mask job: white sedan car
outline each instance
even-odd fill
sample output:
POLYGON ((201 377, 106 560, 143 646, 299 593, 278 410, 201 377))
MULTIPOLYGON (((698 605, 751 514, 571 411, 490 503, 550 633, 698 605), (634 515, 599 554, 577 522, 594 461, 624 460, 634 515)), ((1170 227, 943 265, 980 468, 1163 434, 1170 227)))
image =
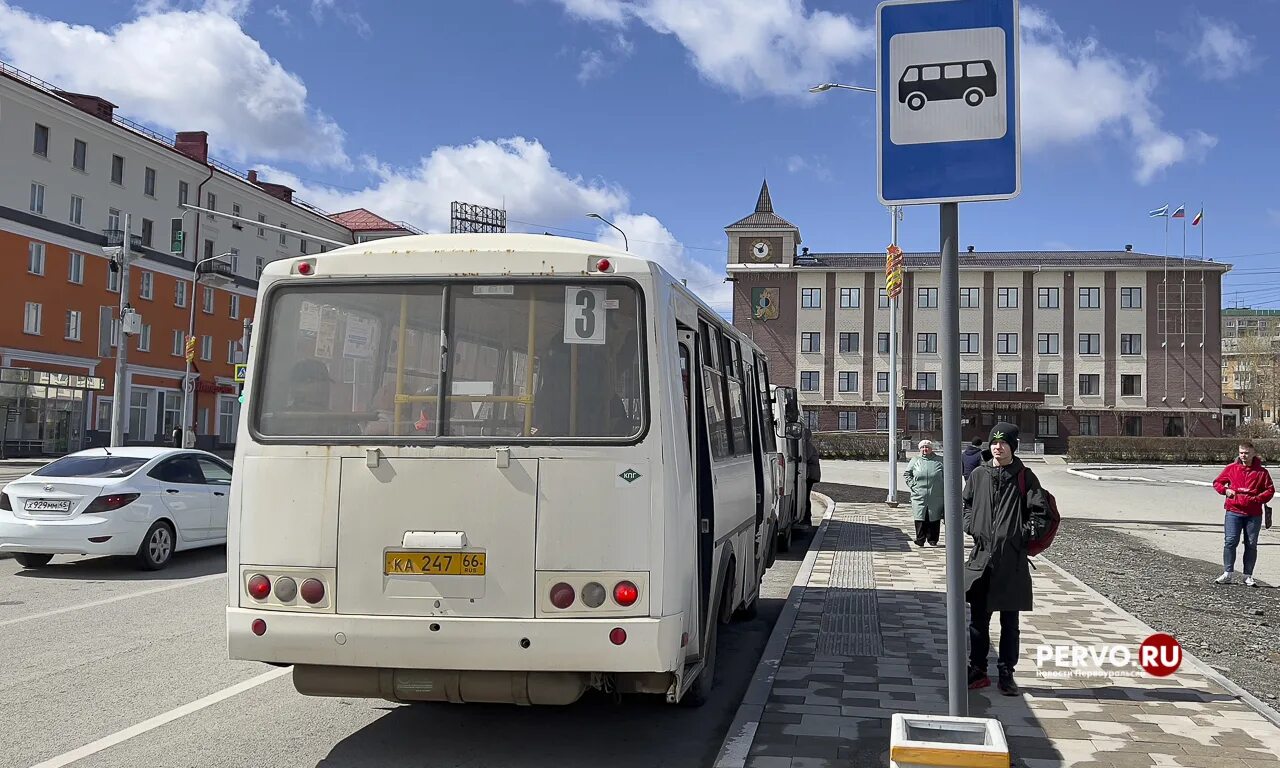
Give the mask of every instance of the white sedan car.
POLYGON ((91 449, 67 455, 5 486, 0 494, 0 552, 10 553, 26 568, 44 567, 55 554, 135 556, 141 569, 162 569, 176 551, 225 543, 232 469, 225 461, 207 452, 173 448, 125 447, 91 449))

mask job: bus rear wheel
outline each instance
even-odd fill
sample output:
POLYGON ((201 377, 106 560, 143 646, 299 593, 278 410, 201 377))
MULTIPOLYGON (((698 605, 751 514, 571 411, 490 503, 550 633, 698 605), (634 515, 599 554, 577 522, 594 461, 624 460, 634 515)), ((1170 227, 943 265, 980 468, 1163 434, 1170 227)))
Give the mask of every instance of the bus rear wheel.
POLYGON ((986 96, 980 88, 971 88, 965 93, 964 97, 965 103, 972 107, 975 107, 980 105, 986 96))
POLYGON ((921 93, 917 92, 910 94, 907 98, 906 103, 909 109, 913 111, 919 111, 926 105, 926 97, 921 93))

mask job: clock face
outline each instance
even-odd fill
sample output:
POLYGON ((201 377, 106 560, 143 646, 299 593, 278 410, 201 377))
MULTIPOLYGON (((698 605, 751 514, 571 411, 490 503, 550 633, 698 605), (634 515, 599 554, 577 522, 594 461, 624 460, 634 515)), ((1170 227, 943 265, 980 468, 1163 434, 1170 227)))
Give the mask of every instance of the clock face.
POLYGON ((763 241, 758 241, 753 246, 752 252, 755 258, 763 260, 763 259, 768 258, 770 251, 769 245, 763 241))

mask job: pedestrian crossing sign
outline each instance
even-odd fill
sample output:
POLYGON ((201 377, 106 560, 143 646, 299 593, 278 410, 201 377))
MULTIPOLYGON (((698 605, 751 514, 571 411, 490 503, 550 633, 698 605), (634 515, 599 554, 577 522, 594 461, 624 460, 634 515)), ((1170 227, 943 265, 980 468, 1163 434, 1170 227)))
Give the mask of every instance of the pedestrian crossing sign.
POLYGON ((235 364, 234 369, 234 381, 238 383, 244 383, 246 380, 247 364, 235 364))

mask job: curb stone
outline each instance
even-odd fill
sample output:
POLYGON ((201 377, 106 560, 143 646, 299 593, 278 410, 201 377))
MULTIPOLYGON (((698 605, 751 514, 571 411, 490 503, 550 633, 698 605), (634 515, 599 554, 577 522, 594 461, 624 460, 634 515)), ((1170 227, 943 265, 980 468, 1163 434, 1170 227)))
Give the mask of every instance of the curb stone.
POLYGON ((834 500, 814 491, 813 496, 821 500, 825 508, 821 523, 810 544, 809 549, 794 580, 785 604, 770 634, 749 686, 737 710, 712 768, 743 768, 745 764, 779 668, 797 616, 802 597, 806 589, 831 518, 835 508, 834 500))

